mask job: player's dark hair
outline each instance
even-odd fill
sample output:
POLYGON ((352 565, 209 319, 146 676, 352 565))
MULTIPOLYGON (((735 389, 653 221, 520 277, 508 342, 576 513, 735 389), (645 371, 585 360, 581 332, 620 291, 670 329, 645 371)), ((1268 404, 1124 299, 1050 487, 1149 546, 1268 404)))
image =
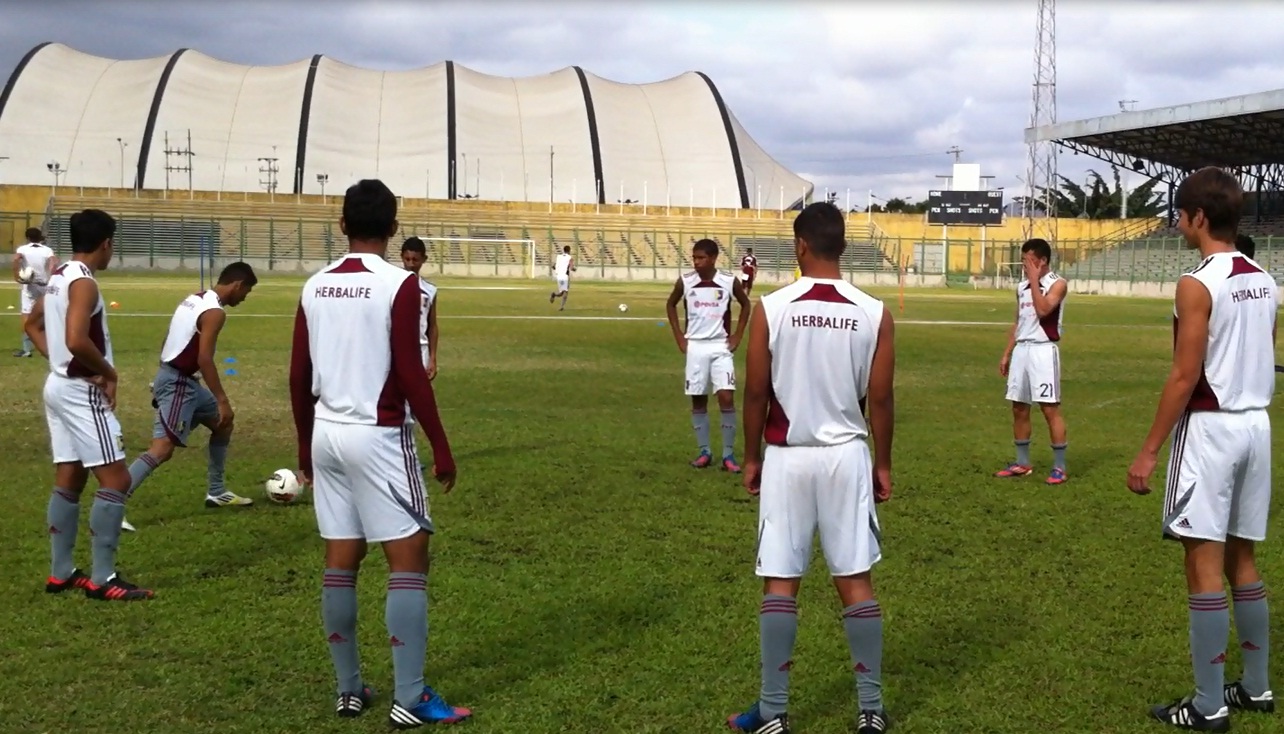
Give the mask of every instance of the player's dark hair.
POLYGON ((415 253, 426 257, 426 246, 422 239, 416 236, 413 236, 406 239, 403 244, 401 251, 415 253))
POLYGON ((363 179, 347 189, 344 199, 342 215, 346 226, 346 234, 350 240, 386 240, 392 232, 397 215, 397 200, 392 191, 379 179, 363 179))
POLYGON ((1051 262, 1052 254, 1052 249, 1050 244, 1045 240, 1041 238, 1035 238, 1026 241, 1021 248, 1021 254, 1031 253, 1047 262, 1051 262))
POLYGON ((705 238, 693 243, 693 250, 698 251, 706 255, 716 257, 719 253, 720 248, 717 242, 711 239, 705 238))
POLYGON ((250 265, 244 262, 238 261, 227 265, 221 272, 217 282, 220 286, 240 282, 246 287, 251 288, 257 285, 258 281, 256 274, 250 265))
POLYGON ((753 253, 753 249, 754 248, 750 247, 748 248, 747 249, 747 254, 751 254, 753 253))
POLYGON ((838 208, 829 202, 815 202, 804 208, 795 218, 793 226, 795 238, 803 240, 814 255, 823 260, 838 261, 844 253, 846 248, 844 215, 838 208))
POLYGON ((41 241, 43 237, 43 232, 38 228, 32 227, 25 230, 25 235, 29 243, 37 243, 41 241))
POLYGON ((103 211, 96 209, 86 209, 72 215, 69 219, 70 238, 73 253, 82 254, 88 254, 97 251, 103 242, 114 237, 116 229, 116 221, 112 216, 103 211))
POLYGON ((1186 177, 1178 187, 1174 199, 1175 208, 1186 213, 1189 219, 1193 219, 1197 212, 1202 210, 1207 221, 1210 235, 1221 241, 1231 241, 1236 234, 1243 209, 1243 191, 1237 179, 1230 173, 1220 168, 1210 166, 1198 170, 1186 177))
POLYGON ((1254 239, 1250 236, 1243 234, 1238 234, 1235 241, 1236 250, 1250 258, 1254 258, 1256 247, 1254 239))
POLYGON ((563 253, 568 254, 570 254, 572 248, 568 245, 563 247, 563 253))

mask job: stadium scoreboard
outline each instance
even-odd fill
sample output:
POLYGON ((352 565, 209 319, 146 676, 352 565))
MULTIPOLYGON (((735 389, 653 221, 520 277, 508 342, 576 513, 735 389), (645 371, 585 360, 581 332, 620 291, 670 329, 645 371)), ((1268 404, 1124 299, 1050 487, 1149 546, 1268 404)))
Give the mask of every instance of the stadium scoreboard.
POLYGON ((1003 225, 1003 194, 1002 190, 980 191, 952 190, 933 190, 928 192, 928 225, 970 226, 1003 225))

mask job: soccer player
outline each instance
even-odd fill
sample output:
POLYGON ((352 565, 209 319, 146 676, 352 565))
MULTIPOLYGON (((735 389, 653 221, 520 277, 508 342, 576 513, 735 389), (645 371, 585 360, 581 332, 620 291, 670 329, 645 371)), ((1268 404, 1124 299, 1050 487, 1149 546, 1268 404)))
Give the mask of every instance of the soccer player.
POLYGON ((690 465, 696 468, 709 467, 713 461, 710 439, 710 422, 708 412, 708 393, 711 384, 716 394, 721 413, 722 449, 721 469, 733 473, 741 472, 734 453, 737 424, 734 399, 735 373, 733 354, 738 347, 749 319, 751 304, 739 280, 716 268, 719 246, 713 240, 703 239, 693 243, 692 256, 694 270, 679 277, 666 303, 668 320, 679 350, 686 356, 685 392, 692 400, 692 421, 700 454, 690 465), (735 333, 730 330, 732 300, 741 306, 735 333), (677 308, 679 302, 684 304, 686 315, 686 331, 679 326, 677 308))
POLYGON ((38 351, 49 359, 50 371, 43 393, 55 472, 54 487, 46 513, 51 546, 51 572, 45 588, 49 594, 82 588, 89 599, 127 601, 152 599, 153 591, 132 585, 116 573, 115 562, 130 481, 125 465, 121 427, 115 415, 118 376, 115 367, 105 305, 94 274, 108 267, 114 252, 115 219, 101 210, 87 209, 69 217, 72 260, 54 269, 44 296, 35 304, 25 330, 38 351), (98 483, 89 518, 93 563, 89 578, 75 566, 74 551, 78 532, 81 497, 91 471, 98 483))
POLYGON ((411 236, 404 241, 400 256, 405 269, 416 274, 421 294, 421 316, 420 343, 429 381, 435 379, 437 372, 437 354, 438 332, 436 307, 438 291, 437 287, 418 274, 426 260, 426 247, 421 238, 411 236))
POLYGON ((741 259, 740 266, 743 277, 744 288, 747 296, 751 295, 756 276, 757 266, 757 260, 752 248, 747 248, 746 253, 741 259))
POLYGON ((759 734, 788 733, 789 676, 797 627, 797 596, 811 556, 812 538, 818 529, 821 546, 843 608, 841 615, 851 656, 859 705, 858 734, 879 734, 889 727, 881 694, 882 613, 873 588, 871 569, 881 558, 881 538, 875 504, 890 499, 892 443, 894 423, 894 328, 892 316, 881 302, 843 280, 838 262, 846 247, 843 214, 830 203, 812 203, 795 219, 796 255, 804 275, 796 282, 762 297, 753 313, 748 349, 744 412, 746 489, 760 497, 756 574, 764 580, 759 622, 761 650, 761 687, 759 700, 745 712, 728 718, 731 729, 759 734), (867 440, 873 436, 873 458, 867 440))
POLYGON ((1275 710, 1268 678, 1269 620, 1265 588, 1255 562, 1255 543, 1265 540, 1271 494, 1271 431, 1268 411, 1275 387, 1276 284, 1272 276, 1234 247, 1244 197, 1235 176, 1211 166, 1192 173, 1177 188, 1178 227, 1190 248, 1197 248, 1204 260, 1179 279, 1175 296, 1173 361, 1152 425, 1128 473, 1128 488, 1137 494, 1148 494, 1159 451, 1168 435, 1172 436, 1162 517, 1162 535, 1183 544, 1189 611, 1189 637, 1195 684, 1194 695, 1151 709, 1155 719, 1184 730, 1223 732, 1230 730, 1229 709, 1268 712, 1275 710), (1224 675, 1231 613, 1222 577, 1229 581, 1243 664, 1243 679, 1225 684, 1224 675))
POLYGON ((318 529, 326 545, 321 614, 338 685, 337 714, 343 718, 361 715, 375 695, 362 679, 357 648, 357 575, 370 543, 381 543, 389 566, 386 602, 386 622, 396 680, 389 721, 394 728, 409 729, 432 723, 451 723, 470 717, 470 710, 452 706, 424 682, 428 619, 426 587, 429 539, 433 529, 412 430, 405 417, 408 409, 423 428, 433 449, 433 474, 448 493, 455 483, 455 465, 420 352, 421 294, 417 276, 385 261, 389 238, 396 234, 397 197, 379 180, 362 180, 346 190, 340 227, 349 239, 349 254, 312 276, 304 286, 295 322, 289 384, 297 433, 300 474, 305 482, 313 482, 318 529))
POLYGON ((1015 320, 1009 331, 1008 343, 999 364, 1000 375, 1008 379, 1006 398, 1012 403, 1014 444, 1016 448, 1016 461, 995 473, 996 477, 1021 477, 1033 472, 1030 456, 1031 426, 1031 403, 1038 403, 1048 426, 1054 458, 1053 467, 1045 482, 1051 486, 1067 482, 1066 459, 1067 438, 1065 421, 1060 409, 1061 398, 1060 381, 1061 371, 1058 342, 1061 338, 1064 302, 1068 291, 1066 280, 1050 270, 1051 247, 1045 239, 1030 239, 1022 247, 1024 278, 1016 288, 1017 306, 1015 320))
POLYGON ((23 332, 21 348, 13 353, 13 357, 30 357, 32 352, 32 342, 26 331, 26 324, 36 302, 43 295, 51 273, 59 264, 59 257, 44 242, 44 236, 39 228, 32 227, 26 230, 27 243, 16 248, 11 264, 14 281, 21 284, 20 304, 23 332), (24 264, 31 267, 34 272, 30 282, 23 283, 18 274, 24 264))
POLYGON ((569 291, 570 279, 570 273, 576 271, 575 259, 572 255, 570 246, 564 246, 563 251, 557 255, 553 266, 556 289, 550 296, 550 305, 559 296, 562 300, 558 311, 564 311, 569 291))
POLYGON ((242 303, 257 283, 257 277, 249 263, 235 262, 225 267, 213 288, 185 297, 175 310, 160 352, 160 362, 153 384, 153 405, 156 409, 151 445, 129 466, 130 482, 129 497, 159 467, 171 459, 176 447, 185 448, 192 429, 198 424, 209 429, 206 507, 249 506, 254 501, 227 490, 224 483, 226 459, 233 431, 234 413, 229 399, 222 385, 215 359, 218 340, 226 321, 226 309, 242 303))
POLYGON ((1237 250, 1249 258, 1254 258, 1256 249, 1255 242, 1252 237, 1244 234, 1238 234, 1235 241, 1235 246, 1237 250))

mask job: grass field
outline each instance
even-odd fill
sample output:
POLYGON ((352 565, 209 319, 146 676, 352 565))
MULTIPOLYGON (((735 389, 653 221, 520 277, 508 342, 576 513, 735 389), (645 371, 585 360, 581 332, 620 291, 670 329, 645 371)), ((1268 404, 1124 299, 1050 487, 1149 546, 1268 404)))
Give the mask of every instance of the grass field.
MULTIPOLYGON (((481 733, 713 732, 757 694, 759 584, 753 575, 756 505, 731 475, 687 468, 694 451, 679 355, 662 323, 667 285, 577 285, 563 319, 548 305, 545 282, 442 282, 438 398, 460 469, 456 491, 431 497, 434 522, 428 678, 451 702, 475 709, 467 729, 481 733)), ((1149 424, 1171 349, 1170 302, 1070 296, 1063 349, 1070 483, 1053 489, 1041 484, 1052 457, 1036 417, 1036 476, 1007 482, 989 476, 1011 458, 1010 414, 996 366, 1013 306, 1010 293, 938 292, 908 293, 898 324, 897 425, 893 501, 881 507, 886 560, 875 569, 886 625, 884 683, 889 711, 899 732, 1146 732, 1145 707, 1190 690, 1185 592, 1177 546, 1159 540, 1161 492, 1141 499, 1125 490, 1126 470, 1149 424)), ((51 474, 40 393, 47 366, 34 360, 0 359, 4 505, 0 521, 0 577, 10 591, 0 618, 0 732, 385 732, 391 666, 383 629, 384 562, 373 553, 360 586, 364 673, 381 694, 368 716, 352 722, 334 719, 332 674, 318 615, 322 549, 310 506, 271 506, 262 499, 261 480, 296 456, 286 388, 290 326, 300 280, 268 280, 230 317, 220 348, 238 374, 223 378, 238 414, 228 486, 260 501, 243 511, 203 509, 205 434, 144 484, 127 511, 138 532, 124 536, 119 557, 123 574, 158 591, 152 603, 116 605, 42 593, 49 562, 44 517, 51 474)), ((855 700, 837 604, 818 555, 802 592, 790 718, 799 734, 850 732, 855 700)), ((103 292, 121 305, 110 320, 120 378, 119 412, 130 459, 145 447, 152 428, 148 385, 168 316, 196 279, 104 275, 103 292)), ((1268 543, 1260 554, 1268 583, 1284 583, 1280 546, 1268 543)), ((1241 714, 1234 727, 1248 733, 1277 731, 1278 721, 1241 714)), ((0 310, 0 335, 17 346, 17 312, 0 310)), ((88 566, 87 532, 82 529, 78 563, 88 566)), ((18 303, 12 289, 0 291, 0 304, 18 303)), ((1276 512, 1270 532, 1284 531, 1276 512)))

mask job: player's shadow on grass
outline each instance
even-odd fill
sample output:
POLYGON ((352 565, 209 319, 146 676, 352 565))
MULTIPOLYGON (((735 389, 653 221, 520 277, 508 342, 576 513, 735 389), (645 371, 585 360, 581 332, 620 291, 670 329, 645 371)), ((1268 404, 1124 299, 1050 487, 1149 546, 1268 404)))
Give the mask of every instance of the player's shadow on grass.
MULTIPOLYGON (((550 444, 532 444, 519 446, 508 446, 500 445, 454 454, 457 465, 470 460, 500 457, 510 457, 518 454, 543 452, 550 448, 550 444)), ((431 471, 431 454, 425 457, 424 463, 426 470, 431 471)))

